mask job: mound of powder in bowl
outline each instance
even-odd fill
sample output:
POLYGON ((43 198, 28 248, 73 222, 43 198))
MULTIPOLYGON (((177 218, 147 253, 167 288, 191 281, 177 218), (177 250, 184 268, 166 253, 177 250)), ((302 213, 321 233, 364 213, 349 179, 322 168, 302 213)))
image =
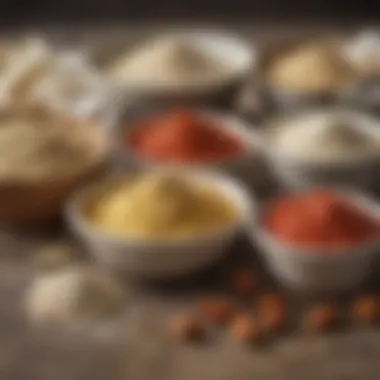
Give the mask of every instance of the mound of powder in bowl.
POLYGON ((281 241, 300 247, 307 248, 348 248, 372 241, 378 236, 379 228, 379 222, 364 211, 353 201, 333 191, 326 189, 316 189, 303 193, 286 196, 274 201, 264 210, 262 219, 264 226, 269 233, 281 241))
POLYGON ((127 146, 131 146, 137 153, 143 157, 154 161, 188 165, 211 164, 215 164, 237 159, 243 155, 246 149, 240 137, 225 128, 223 123, 211 117, 190 110, 180 109, 171 111, 143 121, 130 131, 128 129, 125 135, 127 146))
POLYGON ((19 113, 15 110, 9 113, 5 112, 0 115, 0 180, 43 180, 70 175, 81 167, 85 167, 93 162, 95 154, 86 140, 86 134, 91 132, 84 125, 60 116, 37 110, 27 110, 19 113))
POLYGON ((356 77, 353 69, 347 61, 343 58, 342 54, 336 46, 331 46, 328 44, 311 44, 298 46, 273 58, 266 68, 266 75, 268 83, 272 86, 283 90, 309 92, 329 92, 349 83, 356 77))
POLYGON ((166 37, 150 41, 122 55, 108 67, 111 75, 116 81, 138 86, 168 86, 195 85, 199 83, 218 80, 229 74, 229 68, 207 51, 205 51, 191 41, 174 37, 166 37))
POLYGON ((126 236, 150 238, 182 238, 207 233, 226 227, 234 223, 236 219, 236 212, 235 208, 224 195, 216 189, 202 184, 192 183, 165 173, 152 173, 128 180, 122 180, 109 189, 103 196, 91 200, 85 205, 84 210, 90 223, 104 231, 121 236, 126 236))
POLYGON ((308 112, 299 114, 292 117, 277 120, 268 124, 267 134, 271 146, 276 154, 299 161, 329 163, 350 161, 368 157, 372 157, 380 153, 380 133, 379 135, 367 125, 364 127, 361 120, 357 120, 349 114, 337 113, 333 112, 308 112))

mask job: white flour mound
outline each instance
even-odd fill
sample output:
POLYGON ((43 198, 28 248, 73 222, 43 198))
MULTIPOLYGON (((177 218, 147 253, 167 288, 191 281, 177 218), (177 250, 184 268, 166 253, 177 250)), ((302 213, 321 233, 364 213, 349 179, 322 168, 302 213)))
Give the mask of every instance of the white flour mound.
POLYGON ((164 38, 151 41, 122 56, 112 64, 110 68, 111 74, 116 80, 131 84, 143 86, 158 85, 168 85, 173 86, 186 84, 187 85, 195 84, 201 82, 215 80, 219 79, 228 73, 228 68, 209 53, 204 51, 196 44, 173 37, 174 38, 164 38))
POLYGON ((124 308, 124 294, 123 290, 115 280, 104 273, 93 269, 79 266, 74 266, 60 271, 44 274, 36 277, 29 290, 26 297, 26 309, 28 317, 33 323, 40 324, 48 324, 72 326, 89 322, 107 320, 121 313, 124 308))

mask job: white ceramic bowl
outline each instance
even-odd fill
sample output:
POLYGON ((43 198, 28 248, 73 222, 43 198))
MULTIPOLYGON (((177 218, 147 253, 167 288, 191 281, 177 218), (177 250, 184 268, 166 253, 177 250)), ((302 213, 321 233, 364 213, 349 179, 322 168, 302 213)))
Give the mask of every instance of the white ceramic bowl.
POLYGON ((347 41, 344 46, 346 55, 352 64, 361 72, 363 76, 369 76, 378 75, 380 71, 380 34, 378 29, 375 28, 366 30, 362 30, 352 35, 347 41))
MULTIPOLYGON (((281 241, 267 231, 260 221, 262 213, 256 220, 256 230, 251 230, 250 236, 252 241, 259 246, 259 251, 269 270, 280 283, 299 292, 314 293, 337 293, 350 290, 361 284, 370 274, 373 265, 380 248, 378 237, 365 243, 348 249, 341 253, 318 249, 303 249, 281 241)), ((363 195, 354 193, 342 193, 361 208, 377 219, 380 219, 380 208, 378 203, 363 195)), ((265 205, 261 211, 265 211, 265 205)))
POLYGON ((272 105, 277 110, 301 109, 309 105, 318 106, 329 105, 338 103, 341 99, 341 95, 360 82, 360 76, 330 90, 311 91, 292 89, 284 89, 270 83, 267 79, 267 68, 276 58, 298 46, 302 46, 309 43, 326 44, 333 46, 337 50, 341 50, 341 55, 349 64, 351 60, 347 55, 346 48, 347 36, 339 35, 322 35, 316 36, 315 34, 307 36, 286 36, 282 39, 266 44, 261 51, 256 66, 256 75, 259 79, 259 85, 264 88, 272 105))
MULTIPOLYGON (((205 29, 179 29, 164 33, 161 36, 174 36, 198 47, 202 51, 227 65, 230 69, 226 75, 216 80, 206 80, 201 82, 175 85, 161 85, 141 86, 129 84, 113 83, 119 91, 120 101, 134 99, 138 101, 149 101, 169 103, 189 101, 198 103, 228 96, 231 91, 241 83, 250 72, 256 61, 256 50, 240 36, 230 32, 205 29)), ((105 41, 92 49, 89 53, 90 60, 100 70, 107 75, 107 66, 118 56, 129 51, 143 41, 128 42, 124 37, 119 40, 105 41)), ((157 39, 158 35, 148 36, 143 40, 157 39)))
POLYGON ((254 204, 242 185, 226 177, 220 175, 207 173, 183 172, 177 174, 191 181, 202 181, 218 188, 236 206, 238 217, 235 223, 211 233, 201 236, 181 240, 143 239, 115 236, 104 233, 86 221, 81 211, 81 204, 89 197, 93 197, 100 192, 104 192, 110 184, 117 179, 114 178, 85 188, 69 201, 67 211, 68 220, 71 227, 84 242, 88 246, 89 250, 99 262, 118 271, 121 271, 132 276, 151 279, 163 279, 169 277, 176 277, 210 265, 224 254, 235 238, 251 217, 254 204))
MULTIPOLYGON (((126 169, 152 169, 173 168, 191 170, 195 170, 220 171, 240 180, 252 190, 257 190, 265 188, 270 179, 269 167, 263 149, 263 141, 258 131, 242 119, 234 115, 217 111, 199 111, 200 115, 210 119, 226 131, 239 139, 243 144, 245 151, 241 156, 225 159, 215 162, 200 164, 190 164, 157 162, 151 159, 144 157, 131 147, 125 146, 125 134, 129 134, 128 125, 132 126, 129 132, 133 132, 134 121, 126 121, 124 130, 119 131, 124 135, 116 139, 123 142, 119 147, 119 155, 122 166, 126 169)), ((157 112, 158 115, 163 112, 157 112)))
MULTIPOLYGON (((311 92, 303 91, 282 90, 274 86, 263 83, 267 90, 273 103, 277 106, 279 110, 290 109, 300 109, 310 105, 326 105, 337 104, 348 105, 357 109, 365 109, 371 111, 378 111, 379 97, 378 85, 380 72, 380 35, 377 29, 368 29, 351 35, 339 36, 338 35, 333 38, 330 36, 324 38, 325 42, 330 41, 335 44, 341 51, 342 55, 357 74, 356 78, 349 82, 330 91, 311 92)), ((315 40, 315 38, 307 39, 303 38, 286 41, 278 41, 271 46, 264 48, 260 57, 260 61, 256 66, 261 73, 264 68, 263 66, 280 52, 297 44, 315 40)))
MULTIPOLYGON (((293 189, 307 188, 313 186, 327 186, 350 187, 360 190, 373 191, 377 190, 380 184, 380 120, 365 113, 357 112, 344 108, 318 108, 302 111, 304 114, 317 112, 342 113, 346 119, 355 124, 370 136, 379 141, 379 150, 373 154, 364 155, 360 157, 350 158, 332 161, 304 159, 291 157, 276 149, 276 145, 272 145, 270 138, 266 139, 265 149, 268 161, 270 162, 273 170, 285 188, 293 189)), ((285 120, 291 120, 285 115, 285 120)), ((291 119, 293 114, 289 114, 291 119)), ((307 123, 304 128, 308 128, 307 123)))
MULTIPOLYGON (((104 77, 91 66, 83 53, 75 51, 66 51, 61 54, 61 58, 56 67, 56 74, 52 76, 52 84, 46 83, 48 91, 54 85, 58 90, 57 96, 51 91, 50 104, 53 109, 73 115, 82 118, 97 121, 99 125, 109 130, 113 129, 118 120, 120 112, 120 107, 117 101, 117 93, 109 84, 104 77), (67 90, 64 85, 68 78, 72 78, 73 82, 73 93, 70 93, 70 85, 67 90)), ((49 93, 42 92, 42 96, 49 97, 49 93)), ((43 91, 43 87, 39 90, 43 91)))
MULTIPOLYGON (((12 101, 14 107, 26 105, 42 107, 52 111, 95 121, 100 125, 108 126, 116 120, 115 110, 111 95, 112 90, 107 82, 86 60, 85 55, 78 51, 59 48, 55 48, 39 37, 35 36, 17 41, 3 40, 3 55, 9 50, 14 51, 15 58, 10 61, 3 73, 0 88, 2 99, 12 101), (16 89, 23 87, 23 93, 21 97, 12 95, 16 89), (35 75, 33 83, 27 80, 31 75, 35 75)), ((6 103, 4 107, 10 107, 6 103)))

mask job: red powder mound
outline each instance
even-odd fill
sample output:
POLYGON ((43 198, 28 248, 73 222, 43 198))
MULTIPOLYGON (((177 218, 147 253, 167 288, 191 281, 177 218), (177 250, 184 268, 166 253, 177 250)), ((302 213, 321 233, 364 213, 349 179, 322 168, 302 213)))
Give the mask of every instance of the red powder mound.
POLYGON ((264 215, 264 223, 267 229, 280 240, 299 246, 306 247, 324 248, 333 247, 347 247, 360 244, 373 239, 379 232, 379 223, 361 210, 355 205, 351 203, 337 194, 327 190, 317 190, 303 194, 294 196, 286 197, 275 202, 267 209, 264 215))
POLYGON ((138 153, 145 157, 159 161, 175 163, 193 164, 210 163, 236 157, 243 153, 243 145, 236 137, 226 131, 215 123, 190 111, 184 110, 180 110, 148 121, 139 126, 132 134, 127 134, 127 143, 131 145, 138 153))

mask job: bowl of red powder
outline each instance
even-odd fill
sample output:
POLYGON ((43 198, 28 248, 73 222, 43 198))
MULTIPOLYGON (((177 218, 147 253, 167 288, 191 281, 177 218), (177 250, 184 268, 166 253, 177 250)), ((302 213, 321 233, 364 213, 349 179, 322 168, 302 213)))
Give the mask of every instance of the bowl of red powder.
POLYGON ((379 248, 379 206, 376 202, 364 195, 327 189, 317 188, 279 198, 265 205, 260 212, 258 219, 258 228, 254 235, 260 247, 265 261, 269 269, 279 281, 291 287, 299 290, 317 292, 337 292, 351 289, 363 282, 370 273, 371 265, 379 248))
POLYGON ((155 112, 144 118, 140 118, 136 121, 129 123, 123 131, 122 140, 122 156, 124 164, 130 166, 132 162, 135 166, 153 168, 171 167, 198 168, 224 171, 242 180, 250 185, 258 183, 264 176, 265 171, 260 138, 251 132, 242 120, 236 117, 216 112, 201 112, 185 109, 176 109, 167 111, 155 112))

